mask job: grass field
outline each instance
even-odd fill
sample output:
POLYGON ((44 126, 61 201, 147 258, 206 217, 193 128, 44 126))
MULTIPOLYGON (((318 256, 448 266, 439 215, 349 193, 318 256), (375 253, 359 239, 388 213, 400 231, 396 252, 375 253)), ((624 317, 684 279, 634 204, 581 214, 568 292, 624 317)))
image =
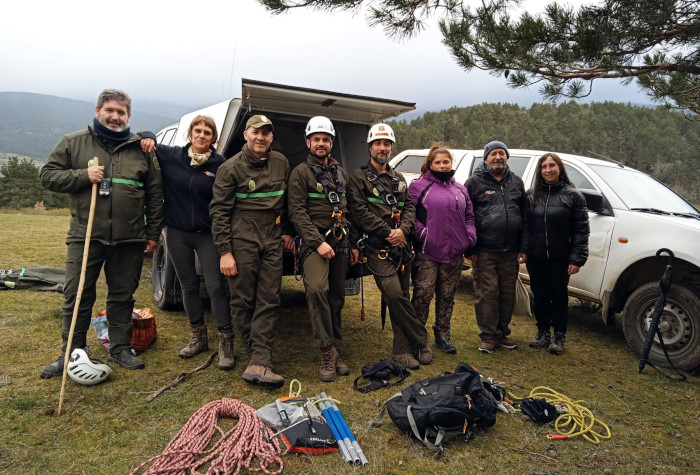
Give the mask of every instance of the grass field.
MULTIPOLYGON (((618 328, 605 327, 587 306, 573 306, 566 351, 560 358, 526 346, 535 331, 533 318, 514 317, 512 337, 522 344, 518 351, 500 350, 490 355, 479 354, 470 274, 465 272, 460 283, 453 321, 453 341, 460 351, 455 355, 436 354, 433 364, 412 373, 405 385, 454 368, 460 360, 474 365, 483 374, 501 380, 512 393, 525 397, 535 386, 546 386, 579 400, 612 429, 612 438, 595 445, 579 437, 551 443, 546 436, 554 430, 526 420, 520 415, 499 414, 497 424, 468 443, 459 440, 448 443, 446 453, 437 458, 420 444, 401 434, 388 418, 382 427, 367 430, 365 423, 376 417, 380 403, 396 392, 391 387, 364 395, 351 389, 361 366, 391 354, 391 328, 381 329, 377 290, 370 278, 365 280, 367 319, 360 322, 360 297, 348 297, 344 313, 345 352, 353 374, 328 385, 318 382, 318 352, 311 347, 311 334, 302 284, 285 277, 274 360, 276 370, 301 382, 303 395, 312 396, 324 390, 341 401, 340 408, 371 463, 368 467, 351 467, 343 463, 339 455, 308 456, 288 455, 283 458, 286 473, 478 473, 521 474, 587 473, 699 473, 700 409, 696 376, 683 383, 670 382, 649 367, 638 375, 636 357, 630 352, 618 328)), ((215 364, 148 404, 145 398, 180 374, 202 364, 207 354, 183 361, 176 354, 189 341, 187 320, 183 313, 159 311, 152 303, 150 262, 147 258, 135 305, 154 308, 157 320, 159 338, 143 355, 147 369, 133 372, 117 368, 110 381, 93 387, 79 386, 68 380, 63 415, 57 416, 60 379, 40 380, 39 367, 57 358, 60 347, 60 294, 25 291, 1 291, 0 301, 0 473, 47 473, 88 474, 127 473, 162 450, 194 412, 210 401, 233 397, 257 409, 288 393, 288 386, 273 392, 249 386, 240 379, 247 362, 237 341, 237 367, 229 372, 219 371, 215 364)), ((0 213, 0 270, 35 265, 63 267, 67 213, 0 213)), ((94 314, 104 309, 106 289, 101 278, 94 314)), ((90 330, 89 341, 96 358, 108 358, 90 330)), ((210 331, 212 350, 218 346, 214 331, 210 331)), ((210 330, 215 329, 210 315, 206 315, 210 330)))

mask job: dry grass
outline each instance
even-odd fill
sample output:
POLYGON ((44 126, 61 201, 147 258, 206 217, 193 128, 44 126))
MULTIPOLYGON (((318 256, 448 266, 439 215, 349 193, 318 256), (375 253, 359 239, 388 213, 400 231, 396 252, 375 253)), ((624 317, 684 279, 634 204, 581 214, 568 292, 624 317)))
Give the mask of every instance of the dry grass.
MULTIPOLYGON (((485 375, 504 381, 513 394, 526 395, 534 386, 545 385, 581 401, 612 429, 613 437, 596 446, 580 438, 555 442, 556 458, 552 460, 546 435, 552 431, 514 415, 499 414, 497 425, 470 442, 450 441, 445 456, 434 457, 418 443, 399 433, 389 419, 381 428, 365 429, 365 423, 376 416, 379 405, 395 391, 386 389, 364 395, 352 390, 352 381, 362 365, 390 355, 391 329, 381 330, 377 289, 369 278, 365 281, 367 320, 360 322, 360 297, 348 297, 344 314, 345 356, 354 373, 328 385, 317 381, 317 351, 311 348, 311 336, 302 284, 286 277, 275 355, 275 367, 288 378, 301 380, 304 395, 314 395, 324 390, 342 401, 340 408, 371 462, 368 468, 348 467, 338 455, 284 457, 287 473, 453 473, 464 470, 485 473, 697 473, 700 420, 696 377, 684 383, 671 383, 649 368, 638 375, 636 357, 630 353, 618 328, 606 328, 588 308, 574 307, 565 355, 558 357, 528 348, 485 355, 478 353, 470 274, 465 272, 459 287, 454 319, 453 340, 459 349, 458 355, 437 354, 433 364, 414 372, 406 383, 454 369, 460 360, 473 364, 485 375)), ((138 464, 161 451, 192 414, 205 403, 226 397, 236 398, 256 408, 272 401, 289 390, 266 391, 246 385, 240 377, 246 363, 239 344, 236 349, 238 364, 230 373, 211 367, 148 404, 143 399, 184 371, 189 371, 206 359, 206 354, 187 361, 177 358, 177 351, 188 342, 187 320, 183 313, 156 311, 159 335, 155 344, 145 352, 146 370, 131 372, 117 368, 111 381, 94 387, 77 386, 68 380, 63 415, 56 416, 60 380, 39 380, 40 366, 56 358, 59 346, 61 294, 6 290, 0 294, 0 472, 7 473, 128 473, 138 464)), ((65 250, 63 243, 68 224, 67 213, 0 213, 0 269, 34 265, 62 266, 65 250)), ((532 318, 514 317, 513 337, 524 344, 535 332, 532 318)), ((150 285, 150 261, 146 261, 136 306, 153 306, 150 285)), ((97 358, 107 359, 91 330, 89 342, 97 358)), ((100 281, 95 314, 104 307, 106 288, 100 281)), ((213 334, 211 348, 218 346, 213 334)))

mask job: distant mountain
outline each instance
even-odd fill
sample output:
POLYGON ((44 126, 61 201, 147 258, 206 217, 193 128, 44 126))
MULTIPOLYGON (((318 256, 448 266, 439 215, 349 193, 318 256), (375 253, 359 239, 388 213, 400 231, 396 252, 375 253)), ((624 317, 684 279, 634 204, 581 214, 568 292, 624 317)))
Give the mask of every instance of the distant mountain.
MULTIPOLYGON (((91 123, 94 116, 94 103, 47 95, 19 92, 0 92, 0 153, 28 156, 41 161, 45 160, 63 135, 84 128, 91 123)), ((133 110, 131 124, 132 131, 149 130, 155 132, 180 119, 133 110)))

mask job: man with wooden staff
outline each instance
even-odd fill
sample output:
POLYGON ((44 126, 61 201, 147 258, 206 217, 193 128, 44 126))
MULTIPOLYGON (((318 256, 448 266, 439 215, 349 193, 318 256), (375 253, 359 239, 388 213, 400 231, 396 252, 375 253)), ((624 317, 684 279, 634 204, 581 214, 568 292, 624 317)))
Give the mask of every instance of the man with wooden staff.
POLYGON ((63 136, 40 172, 41 184, 51 191, 69 193, 71 218, 67 239, 66 276, 64 295, 62 335, 63 349, 58 359, 42 368, 40 377, 46 379, 61 375, 64 367, 64 357, 76 299, 80 301, 70 348, 87 348, 86 337, 96 297, 96 282, 103 266, 108 289, 106 310, 109 327, 110 351, 109 360, 127 369, 141 369, 146 366, 131 348, 133 295, 139 284, 144 252, 154 252, 162 225, 163 194, 159 169, 154 155, 142 152, 140 145, 141 137, 130 132, 131 99, 125 92, 114 89, 105 89, 98 97, 92 127, 63 136), (91 201, 91 187, 99 182, 99 195, 96 199, 93 223, 81 297, 77 297, 91 201), (90 163, 97 156, 99 167, 90 163))

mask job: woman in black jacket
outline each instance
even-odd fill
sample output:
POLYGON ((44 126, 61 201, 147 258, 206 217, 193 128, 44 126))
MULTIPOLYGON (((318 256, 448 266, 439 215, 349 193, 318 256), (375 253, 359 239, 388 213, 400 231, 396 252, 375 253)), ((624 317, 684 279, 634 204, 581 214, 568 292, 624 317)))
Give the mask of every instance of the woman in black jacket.
POLYGON ((529 221, 529 253, 526 265, 530 278, 530 285, 534 295, 534 307, 538 331, 536 336, 528 345, 534 348, 548 348, 551 353, 559 355, 563 353, 568 320, 568 295, 567 288, 570 275, 577 273, 587 260, 589 229, 588 214, 584 197, 573 188, 560 157, 553 153, 547 153, 538 159, 533 190, 527 192, 530 200, 529 221), (555 330, 553 340, 550 332, 550 326, 555 330))
POLYGON ((216 152, 214 145, 218 138, 216 124, 212 118, 198 114, 191 122, 187 137, 190 143, 183 147, 173 147, 160 144, 156 145, 156 154, 162 171, 164 194, 164 220, 167 227, 166 241, 169 255, 181 285, 185 310, 190 322, 192 333, 191 342, 178 353, 181 358, 190 358, 208 349, 207 329, 204 319, 202 302, 200 296, 200 280, 195 268, 195 252, 199 260, 211 304, 212 312, 219 331, 219 346, 218 365, 220 369, 229 370, 234 367, 233 334, 229 305, 223 277, 219 267, 220 257, 212 239, 209 206, 212 199, 212 189, 218 168, 226 159, 216 152))

